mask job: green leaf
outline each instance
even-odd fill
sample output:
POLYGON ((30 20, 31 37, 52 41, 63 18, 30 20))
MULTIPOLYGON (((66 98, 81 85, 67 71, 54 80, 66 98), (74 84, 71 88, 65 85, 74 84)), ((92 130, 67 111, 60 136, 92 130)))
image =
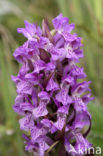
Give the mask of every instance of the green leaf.
POLYGON ((100 22, 102 19, 102 0, 97 0, 99 1, 95 0, 92 0, 94 5, 95 13, 96 17, 100 22))

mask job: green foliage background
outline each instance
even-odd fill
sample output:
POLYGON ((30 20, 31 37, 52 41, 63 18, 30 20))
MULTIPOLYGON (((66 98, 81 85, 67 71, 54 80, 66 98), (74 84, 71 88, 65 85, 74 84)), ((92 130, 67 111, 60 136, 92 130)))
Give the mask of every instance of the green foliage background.
POLYGON ((85 58, 80 62, 84 67, 87 74, 87 79, 92 81, 91 89, 94 97, 95 95, 95 101, 89 104, 89 109, 93 117, 93 121, 92 128, 91 132, 88 138, 95 147, 99 146, 103 148, 103 105, 103 85, 102 87, 103 81, 103 0, 0 0, 0 156, 5 156, 9 155, 14 156, 22 156, 31 155, 24 151, 24 147, 22 138, 19 129, 18 120, 18 116, 13 112, 12 108, 16 94, 16 90, 14 85, 9 76, 17 74, 19 69, 19 65, 14 59, 12 55, 15 48, 22 44, 26 40, 21 34, 17 34, 16 29, 19 27, 23 27, 24 25, 23 21, 26 20, 37 23, 41 26, 42 18, 47 17, 49 21, 56 16, 61 12, 66 16, 68 16, 71 22, 76 23, 76 32, 83 38, 84 48, 84 52, 85 58))

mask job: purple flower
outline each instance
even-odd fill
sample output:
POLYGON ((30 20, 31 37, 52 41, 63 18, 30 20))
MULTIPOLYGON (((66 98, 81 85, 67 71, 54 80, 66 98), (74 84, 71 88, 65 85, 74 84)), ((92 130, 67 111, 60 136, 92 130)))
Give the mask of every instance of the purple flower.
POLYGON ((56 99, 57 101, 62 103, 63 105, 67 105, 71 103, 72 103, 72 98, 68 95, 69 89, 70 88, 63 88, 65 87, 61 88, 61 89, 56 95, 56 99))
POLYGON ((24 21, 25 25, 25 28, 19 28, 17 29, 18 33, 22 33, 28 40, 33 39, 35 38, 33 38, 35 35, 40 36, 42 35, 42 30, 41 32, 40 26, 39 28, 36 24, 32 24, 27 21, 24 21))
POLYGON ((74 29, 75 25, 73 24, 69 24, 69 19, 67 17, 63 17, 62 13, 54 19, 52 20, 54 27, 58 32, 63 34, 65 31, 65 33, 69 33, 74 29))
MULTIPOLYGON (((49 155, 49 151, 54 147, 54 145, 57 141, 63 145, 59 150, 59 153, 61 150, 65 154, 78 155, 79 148, 82 148, 83 152, 92 146, 85 137, 87 136, 90 130, 91 126, 91 117, 88 111, 87 105, 93 98, 90 93, 91 91, 89 87, 90 82, 85 81, 79 82, 78 79, 84 79, 86 75, 82 67, 76 65, 83 56, 83 50, 80 48, 83 46, 81 42, 81 38, 76 35, 78 34, 71 34, 71 31, 75 28, 74 24, 69 24, 69 19, 61 14, 53 19, 52 22, 54 27, 52 32, 48 26, 47 20, 43 20, 42 29, 38 26, 25 21, 25 28, 18 28, 18 33, 22 33, 28 40, 21 46, 14 51, 14 56, 17 61, 22 64, 22 66, 17 76, 12 76, 12 80, 15 82, 18 94, 15 100, 15 103, 13 107, 14 111, 23 117, 19 121, 21 130, 29 132, 27 136, 23 135, 26 144, 25 149, 26 151, 33 152, 35 156, 44 156, 45 154, 49 155), (84 132, 85 126, 89 128, 84 132), (70 151, 72 147, 75 151, 70 151)), ((84 154, 82 152, 81 156, 84 154)))

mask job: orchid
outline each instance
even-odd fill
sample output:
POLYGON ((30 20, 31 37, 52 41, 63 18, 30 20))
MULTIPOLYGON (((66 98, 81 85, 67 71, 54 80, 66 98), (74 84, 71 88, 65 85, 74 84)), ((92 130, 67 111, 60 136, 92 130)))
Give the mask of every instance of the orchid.
POLYGON ((28 40, 21 46, 14 51, 14 56, 17 61, 22 64, 22 66, 17 76, 12 76, 12 79, 15 83, 17 88, 17 96, 13 108, 15 112, 23 117, 19 120, 20 128, 21 130, 25 131, 24 137, 26 146, 25 145, 25 150, 34 153, 34 156, 39 156, 54 155, 58 148, 58 156, 65 156, 69 155, 78 156, 78 150, 80 146, 83 150, 84 153, 86 148, 87 149, 93 146, 88 141, 86 138, 90 130, 91 126, 91 116, 88 111, 87 105, 93 98, 90 93, 91 91, 89 87, 90 82, 84 81, 79 81, 86 78, 86 75, 82 67, 77 66, 77 64, 83 56, 83 51, 82 49, 83 45, 81 41, 83 39, 76 34, 71 33, 75 26, 74 24, 69 24, 69 19, 61 14, 52 20, 53 25, 54 29, 50 31, 47 20, 44 18, 42 25, 42 29, 38 26, 25 21, 25 28, 17 28, 18 33, 22 33, 28 40), (70 150, 73 146, 74 151, 70 150))

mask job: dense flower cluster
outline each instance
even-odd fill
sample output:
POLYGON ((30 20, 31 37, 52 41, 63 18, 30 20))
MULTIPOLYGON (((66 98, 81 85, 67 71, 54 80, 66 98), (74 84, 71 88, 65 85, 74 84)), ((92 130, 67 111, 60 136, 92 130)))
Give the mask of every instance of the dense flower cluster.
POLYGON ((81 42, 81 38, 71 32, 74 28, 74 24, 69 24, 69 20, 61 14, 52 20, 54 28, 51 32, 49 29, 47 20, 43 20, 42 29, 35 24, 31 24, 25 20, 25 28, 17 28, 18 33, 22 33, 28 40, 21 46, 14 51, 14 56, 17 61, 22 64, 22 66, 17 76, 12 76, 12 80, 16 83, 17 91, 18 94, 15 100, 15 103, 13 107, 14 111, 24 117, 19 120, 21 130, 28 131, 22 136, 25 138, 26 150, 34 153, 34 156, 44 156, 45 154, 49 155, 49 151, 57 141, 57 144, 54 149, 55 150, 57 145, 60 146, 59 152, 63 151, 64 155, 78 155, 79 146, 84 152, 86 148, 88 148, 92 146, 85 137, 86 137, 90 130, 91 124, 91 117, 87 109, 87 105, 92 99, 89 87, 90 82, 84 81, 82 83, 80 79, 84 79, 86 75, 83 70, 83 68, 76 65, 83 56, 83 50, 80 48, 83 46, 81 42), (72 146, 76 151, 70 151, 72 146))

